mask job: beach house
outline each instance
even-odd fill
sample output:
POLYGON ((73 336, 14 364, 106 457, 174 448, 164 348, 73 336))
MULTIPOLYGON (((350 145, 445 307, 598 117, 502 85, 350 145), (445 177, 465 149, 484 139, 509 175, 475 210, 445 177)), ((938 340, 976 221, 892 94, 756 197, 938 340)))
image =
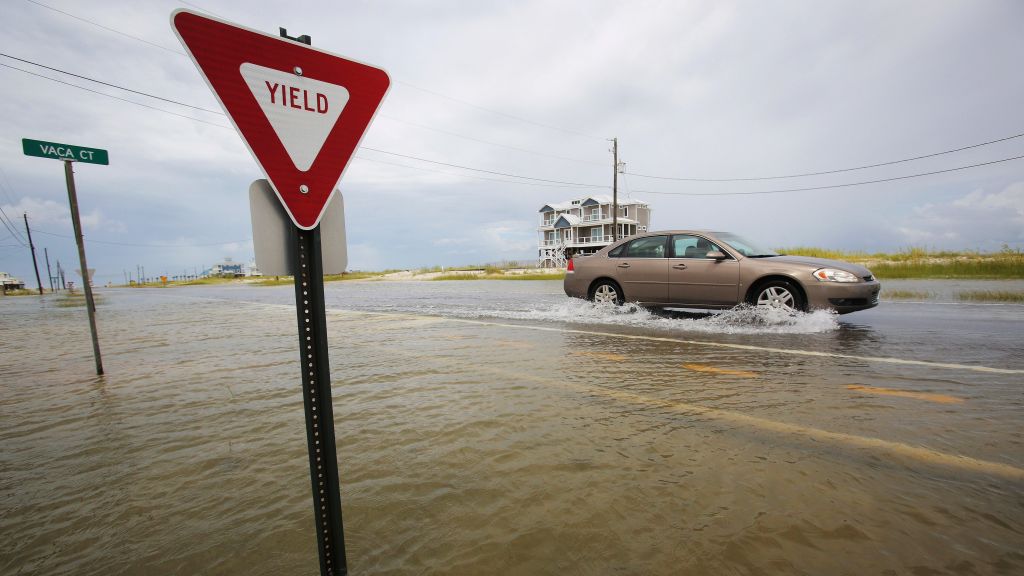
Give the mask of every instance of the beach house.
MULTIPOLYGON (((561 267, 565 260, 579 254, 591 254, 610 244, 615 236, 613 232, 613 200, 611 195, 596 195, 571 200, 566 202, 545 205, 540 209, 539 244, 539 258, 541 267, 561 267)), ((620 198, 618 202, 617 237, 621 238, 647 231, 650 225, 651 210, 648 204, 641 200, 620 198)))

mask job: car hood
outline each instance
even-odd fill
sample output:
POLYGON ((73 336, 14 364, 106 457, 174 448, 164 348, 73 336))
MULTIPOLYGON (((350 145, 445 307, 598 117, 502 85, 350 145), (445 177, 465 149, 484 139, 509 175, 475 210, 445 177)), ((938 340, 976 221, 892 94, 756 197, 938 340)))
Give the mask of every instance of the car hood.
POLYGON ((847 262, 838 260, 800 256, 772 256, 774 257, 758 258, 756 260, 771 262, 781 262, 792 264, 804 265, 815 268, 835 268, 851 272, 860 277, 871 275, 871 271, 865 267, 847 262))

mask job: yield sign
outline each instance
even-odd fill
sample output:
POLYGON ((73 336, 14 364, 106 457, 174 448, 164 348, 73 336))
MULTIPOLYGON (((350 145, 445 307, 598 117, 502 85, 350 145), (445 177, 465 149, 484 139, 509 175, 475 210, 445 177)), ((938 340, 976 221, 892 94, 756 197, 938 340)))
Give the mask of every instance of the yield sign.
POLYGON ((176 10, 171 16, 172 26, 270 182, 296 227, 309 230, 317 226, 329 199, 389 87, 391 79, 382 70, 298 43, 185 10, 176 10))

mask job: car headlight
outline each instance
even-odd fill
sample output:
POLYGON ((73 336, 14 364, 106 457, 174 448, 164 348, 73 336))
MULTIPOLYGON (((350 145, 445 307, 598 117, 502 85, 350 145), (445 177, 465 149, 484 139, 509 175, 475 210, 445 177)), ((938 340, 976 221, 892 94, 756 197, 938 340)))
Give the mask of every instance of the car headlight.
POLYGON ((843 270, 828 268, 823 268, 815 271, 813 275, 818 281, 827 282, 853 283, 861 281, 856 275, 843 270))

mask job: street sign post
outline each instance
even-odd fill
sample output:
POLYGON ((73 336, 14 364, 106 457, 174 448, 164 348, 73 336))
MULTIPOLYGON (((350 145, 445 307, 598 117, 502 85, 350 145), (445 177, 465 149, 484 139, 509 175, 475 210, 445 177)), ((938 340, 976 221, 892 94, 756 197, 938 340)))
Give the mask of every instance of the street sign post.
POLYGON ((314 516, 322 575, 347 574, 333 418, 326 329, 320 223, 337 184, 390 86, 390 79, 383 70, 309 47, 309 37, 276 37, 187 10, 177 10, 171 14, 172 27, 248 147, 292 221, 295 270, 294 277, 302 382, 314 516))
MULTIPOLYGON (((78 250, 81 270, 90 271, 87 265, 85 249, 79 213, 76 189, 74 179, 73 162, 82 162, 105 165, 109 164, 108 154, 106 150, 27 139, 22 139, 24 155, 62 160, 63 162, 73 227, 78 250)), ((83 283, 90 328, 97 376, 104 373, 98 339, 98 335, 95 315, 96 311, 91 284, 87 278, 83 283)))

